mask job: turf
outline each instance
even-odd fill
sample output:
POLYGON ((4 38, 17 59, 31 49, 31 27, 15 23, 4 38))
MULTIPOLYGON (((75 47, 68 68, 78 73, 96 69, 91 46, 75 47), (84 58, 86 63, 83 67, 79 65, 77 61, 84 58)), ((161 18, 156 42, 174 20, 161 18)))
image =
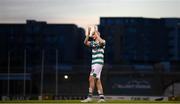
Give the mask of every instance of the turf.
MULTIPOLYGON (((7 104, 27 104, 25 103, 30 104, 45 104, 43 103, 50 104, 58 104, 56 103, 63 104, 83 104, 85 103, 81 103, 80 100, 41 100, 43 101, 35 100, 15 100, 11 101, 0 101, 0 103, 7 104)), ((103 104, 180 104, 180 101, 133 101, 117 100, 108 100, 104 103, 100 103, 103 104)), ((89 104, 100 104, 95 100, 91 103, 86 103, 89 104)))

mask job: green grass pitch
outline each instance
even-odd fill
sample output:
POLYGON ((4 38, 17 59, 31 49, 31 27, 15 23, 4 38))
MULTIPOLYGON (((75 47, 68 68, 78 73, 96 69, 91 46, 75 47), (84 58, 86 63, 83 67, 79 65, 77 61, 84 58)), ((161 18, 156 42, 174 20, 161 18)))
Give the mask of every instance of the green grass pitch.
MULTIPOLYGON (((0 101, 0 104, 82 104, 86 104, 86 103, 82 103, 79 101, 81 100, 41 100, 43 101, 35 100, 16 100, 12 101, 0 101)), ((132 101, 116 100, 108 100, 104 103, 100 103, 103 104, 180 104, 180 101, 132 101)), ((89 103, 87 103, 87 104, 99 104, 95 99, 93 102, 89 103)))

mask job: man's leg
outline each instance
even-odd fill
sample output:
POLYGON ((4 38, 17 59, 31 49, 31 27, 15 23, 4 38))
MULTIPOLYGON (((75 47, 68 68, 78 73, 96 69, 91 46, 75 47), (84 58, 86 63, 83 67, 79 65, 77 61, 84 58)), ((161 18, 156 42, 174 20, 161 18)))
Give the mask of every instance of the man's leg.
POLYGON ((92 97, 95 85, 95 78, 94 77, 90 75, 89 78, 89 92, 88 97, 92 98, 90 97, 92 97))
POLYGON ((92 101, 92 97, 95 85, 95 77, 94 77, 90 75, 89 78, 89 90, 88 97, 84 100, 80 101, 83 102, 91 102, 92 101))
POLYGON ((98 102, 105 102, 104 97, 102 84, 100 78, 98 78, 96 84, 98 92, 100 99, 98 102))
POLYGON ((98 102, 105 102, 103 91, 103 89, 101 81, 101 77, 102 67, 104 66, 101 65, 96 66, 98 67, 97 79, 96 84, 97 89, 99 96, 100 100, 99 98, 98 102))

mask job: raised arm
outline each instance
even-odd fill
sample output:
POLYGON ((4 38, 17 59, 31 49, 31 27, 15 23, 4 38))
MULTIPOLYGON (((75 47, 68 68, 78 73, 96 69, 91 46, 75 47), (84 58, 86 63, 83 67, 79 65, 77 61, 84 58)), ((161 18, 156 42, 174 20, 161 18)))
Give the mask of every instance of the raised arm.
POLYGON ((87 40, 89 40, 90 30, 92 29, 88 28, 88 32, 84 41, 84 44, 88 46, 90 46, 90 41, 87 40))

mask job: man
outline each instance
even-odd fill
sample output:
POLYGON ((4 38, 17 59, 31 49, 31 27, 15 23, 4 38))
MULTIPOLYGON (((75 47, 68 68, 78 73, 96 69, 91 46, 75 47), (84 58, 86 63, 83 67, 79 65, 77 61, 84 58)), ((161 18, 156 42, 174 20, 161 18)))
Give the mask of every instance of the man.
POLYGON ((105 44, 105 40, 104 40, 100 37, 100 33, 97 30, 91 31, 91 28, 88 28, 88 33, 84 41, 84 44, 89 47, 92 48, 92 61, 91 70, 89 78, 89 92, 88 97, 84 100, 80 102, 90 102, 92 101, 92 97, 95 86, 97 87, 97 91, 99 95, 100 99, 99 98, 98 102, 105 102, 103 93, 103 89, 100 77, 101 77, 101 72, 103 67, 104 61, 104 52, 105 44), (91 41, 89 41, 89 37, 91 36, 94 39, 91 41))

